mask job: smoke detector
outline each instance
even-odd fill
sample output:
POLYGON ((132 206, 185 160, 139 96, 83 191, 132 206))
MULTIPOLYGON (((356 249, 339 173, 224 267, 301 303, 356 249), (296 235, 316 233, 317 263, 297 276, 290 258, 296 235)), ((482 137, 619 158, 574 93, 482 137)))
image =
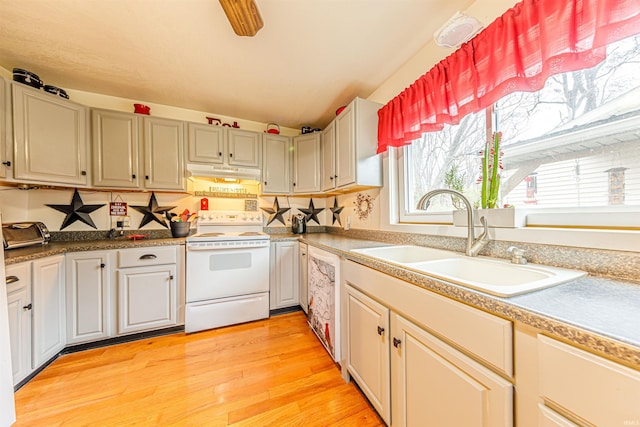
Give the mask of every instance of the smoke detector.
POLYGON ((434 40, 438 46, 451 48, 460 46, 460 45, 469 40, 479 32, 483 26, 477 19, 461 12, 458 12, 453 16, 441 27, 434 33, 434 40))

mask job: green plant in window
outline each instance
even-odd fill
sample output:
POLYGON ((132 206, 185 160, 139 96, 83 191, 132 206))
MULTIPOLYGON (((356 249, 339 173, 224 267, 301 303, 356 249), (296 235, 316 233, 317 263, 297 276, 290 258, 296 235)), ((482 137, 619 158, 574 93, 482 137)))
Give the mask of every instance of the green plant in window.
MULTIPOLYGON (((447 188, 455 190, 463 193, 464 187, 464 183, 466 179, 466 174, 459 172, 458 165, 453 164, 446 172, 444 178, 444 182, 447 188)), ((452 197, 452 203, 455 209, 459 210, 463 208, 462 203, 457 197, 452 197)))
POLYGON ((498 203, 500 180, 500 172, 503 168, 502 161, 502 154, 500 146, 502 135, 501 131, 493 134, 492 141, 487 141, 484 151, 481 153, 482 157, 482 174, 480 181, 482 186, 481 191, 481 208, 496 208, 498 203))

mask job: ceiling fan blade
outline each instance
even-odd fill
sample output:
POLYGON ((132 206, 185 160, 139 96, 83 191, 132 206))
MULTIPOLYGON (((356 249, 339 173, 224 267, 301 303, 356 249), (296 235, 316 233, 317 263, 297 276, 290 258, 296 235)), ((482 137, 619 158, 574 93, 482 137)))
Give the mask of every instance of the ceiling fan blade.
POLYGON ((254 0, 219 0, 222 7, 235 33, 240 36, 246 36, 253 37, 263 26, 263 22, 254 0))

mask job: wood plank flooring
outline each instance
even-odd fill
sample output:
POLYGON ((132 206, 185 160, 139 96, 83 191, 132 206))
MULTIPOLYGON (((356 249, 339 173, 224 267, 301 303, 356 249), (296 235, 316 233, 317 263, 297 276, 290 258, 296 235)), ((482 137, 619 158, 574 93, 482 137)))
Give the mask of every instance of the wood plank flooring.
POLYGON ((384 425, 353 383, 347 384, 342 380, 339 370, 309 328, 302 311, 273 317, 266 320, 187 335, 181 333, 65 355, 58 359, 16 393, 17 419, 15 426, 168 426, 172 425, 197 426, 378 426, 384 425))

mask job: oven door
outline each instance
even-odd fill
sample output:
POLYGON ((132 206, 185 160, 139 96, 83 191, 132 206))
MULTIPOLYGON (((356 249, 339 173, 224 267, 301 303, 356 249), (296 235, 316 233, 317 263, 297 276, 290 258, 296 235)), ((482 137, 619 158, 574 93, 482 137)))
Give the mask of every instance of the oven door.
POLYGON ((224 248, 219 246, 213 247, 196 243, 187 243, 186 276, 186 302, 193 302, 265 292, 269 292, 269 242, 253 247, 245 244, 246 247, 236 247, 224 248))

